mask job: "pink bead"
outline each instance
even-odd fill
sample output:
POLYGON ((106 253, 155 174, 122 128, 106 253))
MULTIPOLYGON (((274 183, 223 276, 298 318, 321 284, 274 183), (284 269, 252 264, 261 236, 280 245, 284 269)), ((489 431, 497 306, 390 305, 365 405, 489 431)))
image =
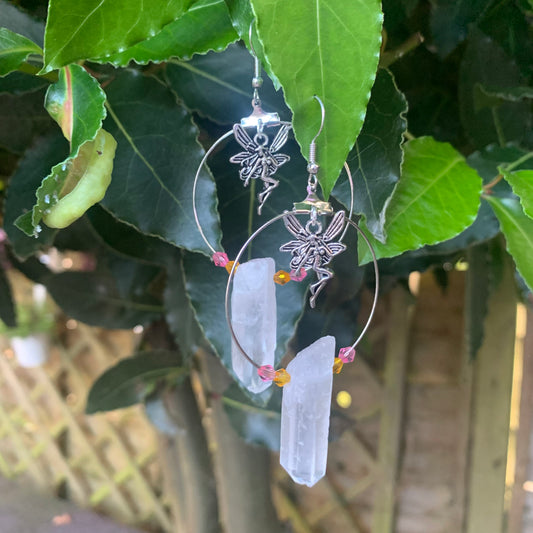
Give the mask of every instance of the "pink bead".
POLYGON ((340 349, 339 352, 339 357, 343 362, 344 363, 349 363, 353 362, 354 358, 355 358, 356 352, 350 345, 349 347, 345 347, 340 349))
POLYGON ((225 267, 226 265, 229 261, 229 259, 226 253, 222 252, 215 252, 212 257, 215 266, 220 267, 225 267))
POLYGON ((272 381, 276 376, 276 372, 274 368, 270 365, 264 365, 260 367, 259 367, 257 371, 258 374, 260 378, 264 381, 272 381))
POLYGON ((301 268, 297 273, 295 270, 291 270, 290 275, 291 280, 299 282, 303 280, 306 277, 307 273, 305 269, 301 268))

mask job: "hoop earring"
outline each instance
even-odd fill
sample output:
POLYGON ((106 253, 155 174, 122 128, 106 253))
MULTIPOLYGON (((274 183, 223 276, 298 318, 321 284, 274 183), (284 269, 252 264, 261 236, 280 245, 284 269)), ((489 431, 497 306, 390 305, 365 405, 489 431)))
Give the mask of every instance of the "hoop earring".
MULTIPOLYGON (((294 204, 294 209, 275 216, 255 231, 241 247, 231 267, 226 288, 225 303, 226 318, 234 346, 245 362, 256 371, 260 379, 269 385, 273 382, 283 388, 281 427, 280 463, 295 482, 312 486, 325 475, 327 459, 328 436, 333 373, 340 373, 344 364, 354 361, 357 346, 368 329, 375 312, 379 291, 379 271, 375 252, 368 238, 355 222, 342 211, 335 212, 329 203, 319 199, 316 193, 319 166, 316 162, 316 140, 322 128, 311 143, 307 195, 306 200, 294 204), (318 296, 334 273, 327 266, 333 257, 343 252, 347 247, 341 242, 349 226, 354 228, 370 249, 374 266, 375 282, 374 297, 368 320, 360 334, 351 345, 340 349, 335 358, 335 339, 330 336, 323 337, 298 353, 286 368, 275 370, 271 364, 259 364, 246 348, 234 328, 233 313, 235 308, 233 302, 230 311, 230 289, 241 258, 255 238, 273 224, 282 220, 294 239, 280 246, 280 251, 291 253, 290 270, 300 276, 302 271, 314 270, 318 280, 310 286, 310 306, 314 307, 318 296), (332 217, 326 228, 319 217, 332 217), (298 216, 310 217, 305 224, 300 223, 298 216), (340 234, 339 240, 334 240, 340 234)), ((319 98, 315 97, 319 102, 324 116, 324 107, 319 98)))

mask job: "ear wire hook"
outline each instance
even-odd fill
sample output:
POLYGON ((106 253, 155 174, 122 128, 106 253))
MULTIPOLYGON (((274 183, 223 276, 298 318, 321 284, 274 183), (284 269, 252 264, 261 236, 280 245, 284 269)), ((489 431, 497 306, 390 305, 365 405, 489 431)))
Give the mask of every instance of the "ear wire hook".
POLYGON ((255 18, 253 18, 250 24, 249 29, 249 42, 250 46, 251 54, 254 60, 254 76, 252 80, 252 86, 254 90, 252 103, 254 107, 257 106, 261 107, 261 102, 259 97, 258 90, 263 84, 263 80, 261 76, 261 72, 260 63, 255 50, 252 37, 253 29, 255 18))
POLYGON ((318 173, 319 167, 316 161, 316 141, 323 129, 325 120, 325 108, 323 103, 321 99, 316 95, 312 97, 317 100, 321 108, 321 122, 320 127, 318 131, 312 140, 310 144, 309 153, 309 163, 307 168, 310 175, 315 177, 313 181, 316 189, 316 174, 318 173))

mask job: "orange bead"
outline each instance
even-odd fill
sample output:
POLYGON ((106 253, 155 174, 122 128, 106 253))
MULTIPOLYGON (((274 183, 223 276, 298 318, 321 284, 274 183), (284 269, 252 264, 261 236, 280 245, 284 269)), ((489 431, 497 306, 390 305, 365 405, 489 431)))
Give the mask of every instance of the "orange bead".
POLYGON ((290 375, 285 369, 281 368, 281 369, 277 370, 275 374, 274 382, 280 387, 282 387, 288 383, 289 383, 291 379, 290 375))
POLYGON ((340 374, 341 371, 343 367, 344 363, 341 358, 336 357, 334 360, 333 368, 333 372, 336 374, 340 374))
MULTIPOLYGON (((228 274, 232 272, 231 271, 233 267, 234 261, 228 261, 226 265, 225 264, 226 271, 227 269, 228 274)), ((237 263, 235 270, 236 271, 239 265, 239 263, 237 263)))
POLYGON ((278 270, 280 271, 276 272, 273 278, 275 282, 276 283, 281 285, 285 284, 291 280, 290 273, 287 272, 282 270, 278 270))

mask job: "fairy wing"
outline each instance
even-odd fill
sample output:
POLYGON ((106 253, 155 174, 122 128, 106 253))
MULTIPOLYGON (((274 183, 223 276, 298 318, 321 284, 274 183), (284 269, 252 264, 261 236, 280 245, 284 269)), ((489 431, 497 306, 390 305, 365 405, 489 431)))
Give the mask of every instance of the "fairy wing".
POLYGON ((257 145, 246 132, 240 124, 236 124, 233 126, 233 130, 236 141, 248 152, 254 152, 257 147, 257 145))
POLYGON ((326 245, 332 256, 336 255, 342 252, 347 248, 344 244, 336 242, 332 242, 334 243, 329 243, 326 245))
POLYGON ((274 139, 271 144, 270 149, 272 153, 276 152, 278 150, 286 143, 291 126, 289 125, 282 125, 278 131, 274 139))
POLYGON ((236 154, 231 157, 229 161, 233 163, 239 163, 248 162, 249 165, 253 165, 257 159, 259 157, 257 153, 243 152, 239 152, 241 153, 236 154))
POLYGON ((307 238, 308 234, 295 215, 288 213, 283 218, 284 223, 286 227, 289 232, 300 240, 304 240, 307 238))
POLYGON ((326 242, 333 240, 342 230, 344 226, 345 215, 345 211, 338 211, 334 216, 331 222, 325 232, 324 231, 323 240, 326 242))
POLYGON ((272 157, 276 163, 278 167, 282 165, 290 160, 290 158, 288 155, 284 154, 272 154, 272 157))

